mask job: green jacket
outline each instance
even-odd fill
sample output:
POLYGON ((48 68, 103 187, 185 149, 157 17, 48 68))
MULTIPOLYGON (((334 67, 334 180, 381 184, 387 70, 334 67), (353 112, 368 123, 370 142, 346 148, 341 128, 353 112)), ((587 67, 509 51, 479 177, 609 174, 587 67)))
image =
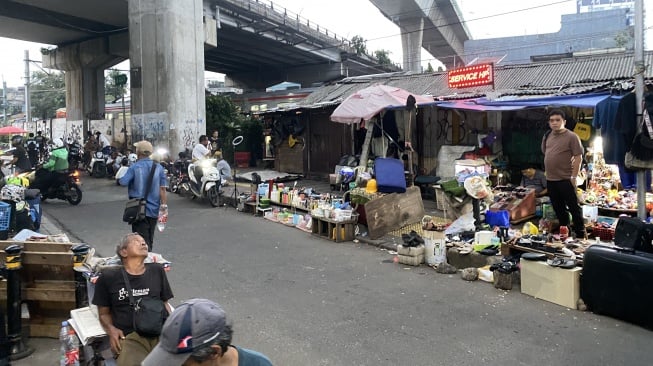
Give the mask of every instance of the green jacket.
POLYGON ((43 168, 50 171, 62 171, 67 170, 69 166, 67 158, 68 158, 68 152, 65 147, 61 147, 53 150, 48 161, 43 165, 43 168))

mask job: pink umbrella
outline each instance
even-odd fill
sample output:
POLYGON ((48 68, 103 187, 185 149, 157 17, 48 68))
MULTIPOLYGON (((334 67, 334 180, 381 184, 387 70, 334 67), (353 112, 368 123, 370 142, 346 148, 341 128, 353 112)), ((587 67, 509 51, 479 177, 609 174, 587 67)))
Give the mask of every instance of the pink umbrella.
POLYGON ((362 119, 367 121, 386 108, 405 106, 407 98, 410 94, 414 96, 418 105, 429 104, 434 102, 432 97, 421 96, 397 87, 377 84, 358 91, 346 98, 334 111, 330 117, 331 121, 349 124, 358 123, 362 119))
POLYGON ((28 131, 22 129, 14 126, 9 125, 11 126, 7 126, 0 128, 0 135, 20 134, 28 133, 28 131))

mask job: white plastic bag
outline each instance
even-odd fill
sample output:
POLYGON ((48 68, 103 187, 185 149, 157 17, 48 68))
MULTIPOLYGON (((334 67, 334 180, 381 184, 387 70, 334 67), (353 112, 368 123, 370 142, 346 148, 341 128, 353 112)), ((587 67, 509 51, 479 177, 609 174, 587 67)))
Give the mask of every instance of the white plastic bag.
POLYGON ((475 220, 473 216, 473 212, 469 212, 456 219, 445 231, 445 235, 452 235, 460 233, 466 231, 473 231, 476 229, 474 224, 475 220))

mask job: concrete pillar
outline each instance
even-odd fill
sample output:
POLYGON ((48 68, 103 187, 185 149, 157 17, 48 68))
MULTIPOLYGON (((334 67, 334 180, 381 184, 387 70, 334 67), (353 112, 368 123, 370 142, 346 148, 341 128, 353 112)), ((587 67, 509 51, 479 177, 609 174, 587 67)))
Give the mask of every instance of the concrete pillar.
POLYGON ((185 148, 192 148, 201 134, 206 134, 204 80, 204 41, 203 6, 202 0, 129 0, 129 18, 131 78, 132 140, 148 139, 155 147, 167 147, 174 156, 185 148))
POLYGON ((65 75, 66 95, 66 104, 67 120, 80 120, 101 119, 104 113, 104 69, 123 61, 124 57, 113 54, 110 50, 110 43, 109 38, 99 38, 75 44, 60 47, 43 55, 43 61, 44 67, 66 71, 65 75))
POLYGON ((400 23, 403 57, 403 70, 408 71, 421 72, 421 52, 423 36, 424 18, 417 18, 401 19, 400 23))

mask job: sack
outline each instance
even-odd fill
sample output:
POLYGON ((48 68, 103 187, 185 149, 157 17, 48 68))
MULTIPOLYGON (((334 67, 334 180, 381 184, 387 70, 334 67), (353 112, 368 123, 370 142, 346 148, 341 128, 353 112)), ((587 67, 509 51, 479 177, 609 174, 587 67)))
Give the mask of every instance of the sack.
POLYGON ((140 297, 135 303, 133 307, 133 329, 140 335, 146 337, 155 337, 160 335, 167 313, 164 303, 162 300, 150 297, 140 297))
POLYGON ((146 200, 144 199, 136 198, 128 200, 125 206, 123 217, 123 221, 129 224, 144 220, 146 217, 146 200))
POLYGON ((506 210, 491 211, 489 209, 485 214, 485 221, 490 227, 499 226, 499 227, 504 226, 510 226, 510 212, 506 210))
POLYGON ((630 169, 636 170, 639 169, 643 170, 648 169, 653 169, 653 160, 641 160, 635 157, 632 152, 628 151, 625 156, 625 166, 630 169))

